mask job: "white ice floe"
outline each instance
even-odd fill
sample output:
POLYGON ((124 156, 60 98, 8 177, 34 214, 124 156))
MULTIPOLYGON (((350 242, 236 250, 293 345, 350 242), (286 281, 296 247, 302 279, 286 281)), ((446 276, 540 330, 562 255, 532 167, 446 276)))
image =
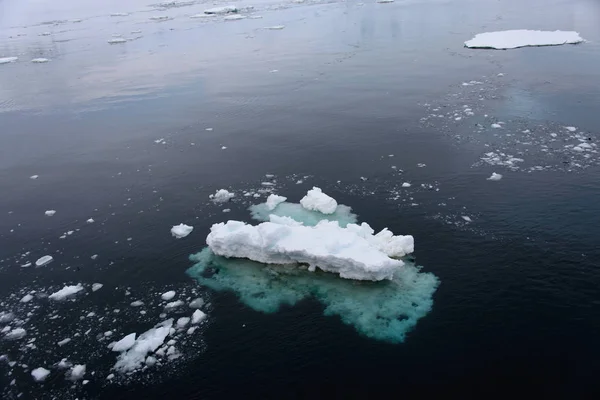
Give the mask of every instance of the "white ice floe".
POLYGON ((30 61, 33 63, 46 63, 50 61, 49 59, 45 58, 35 58, 30 61))
POLYGON ((277 224, 289 226, 301 226, 304 224, 301 222, 297 221, 290 217, 286 216, 279 216, 274 214, 270 214, 269 217, 269 222, 271 222, 277 224))
POLYGON ((131 301, 130 306, 135 307, 140 307, 144 305, 144 302, 140 300, 137 300, 132 302, 131 301))
POLYGON ((67 374, 68 379, 72 381, 76 381, 81 380, 84 376, 86 372, 86 365, 83 365, 79 364, 72 367, 72 368, 67 374))
POLYGON ((93 218, 90 218, 86 220, 86 223, 93 223, 95 222, 93 218))
POLYGON ((335 212, 337 208, 337 204, 336 200, 322 192, 321 188, 313 187, 313 189, 309 190, 305 196, 300 200, 300 204, 306 209, 312 211, 317 211, 323 214, 331 214, 335 212))
POLYGON ((103 287, 103 284, 99 283, 94 283, 92 286, 92 291, 95 292, 99 290, 103 287))
POLYGON ((376 235, 369 225, 365 223, 361 225, 348 224, 346 228, 341 228, 338 222, 323 220, 313 227, 283 225, 270 222, 265 222, 255 226, 249 225, 239 221, 230 221, 213 225, 207 239, 207 244, 215 254, 231 258, 246 258, 259 262, 270 264, 308 264, 311 271, 317 267, 325 271, 336 273, 344 278, 362 280, 377 280, 391 279, 396 268, 404 264, 400 261, 389 257, 400 257, 414 251, 414 241, 412 236, 394 236, 387 228, 376 235))
POLYGON ((204 320, 205 318, 206 320, 206 314, 202 311, 198 309, 193 312, 192 317, 191 321, 193 325, 198 324, 204 320))
POLYGON ((241 15, 232 15, 228 16, 225 16, 223 19, 226 21, 232 21, 245 19, 248 17, 241 15))
POLYGON ((124 38, 114 38, 107 41, 108 44, 118 44, 125 43, 128 41, 124 38))
POLYGON ((182 300, 178 300, 176 301, 167 303, 165 306, 165 309, 169 310, 171 309, 180 307, 184 305, 184 303, 182 300))
POLYGON ((35 263, 37 267, 43 266, 53 261, 53 257, 49 255, 45 255, 47 256, 40 257, 35 263))
POLYGON ((493 123, 492 125, 491 123, 491 128, 498 129, 502 128, 502 125, 497 123, 493 123))
POLYGON ((216 203, 223 203, 228 201, 232 198, 234 197, 234 193, 230 192, 225 189, 218 189, 215 194, 209 196, 210 199, 216 203))
POLYGON ((21 328, 17 328, 10 330, 4 337, 5 339, 10 340, 19 340, 25 337, 27 333, 25 329, 21 328))
MULTIPOLYGON (((190 322, 190 317, 181 317, 177 320, 176 325, 178 329, 182 329, 186 327, 190 322)), ((199 311, 198 309, 197 311, 199 311)))
POLYGON ((167 16, 152 16, 154 17, 149 17, 150 20, 157 21, 164 21, 169 19, 169 17, 167 16))
POLYGON ((33 180, 38 179, 39 175, 33 175, 29 177, 33 180))
POLYGON ((47 210, 46 212, 45 210, 45 215, 48 216, 53 216, 56 212, 56 210, 47 210))
POLYGON ((283 25, 277 25, 273 26, 266 27, 263 29, 272 30, 281 30, 285 28, 285 26, 283 25))
POLYGON ((190 16, 190 18, 194 18, 192 19, 199 18, 206 18, 214 16, 214 14, 206 14, 202 13, 200 14, 195 14, 190 16))
POLYGON ((18 59, 18 57, 3 57, 5 58, 0 58, 0 65, 2 64, 6 64, 16 62, 18 59))
POLYGON ((135 341, 132 347, 126 351, 120 354, 114 367, 117 372, 124 373, 130 373, 142 367, 148 354, 153 353, 162 345, 169 334, 173 324, 173 320, 169 319, 141 334, 135 341))
POLYGON ((204 303, 205 303, 203 299, 201 298, 197 298, 195 299, 189 303, 189 307, 192 308, 198 309, 202 307, 203 307, 204 303))
POLYGON ((396 0, 378 0, 375 2, 384 4, 391 3, 392 3, 396 0))
POLYGON ((558 31, 518 30, 506 30, 508 31, 489 32, 478 34, 472 39, 465 42, 465 46, 471 48, 496 49, 511 49, 530 46, 547 46, 579 43, 585 41, 576 31, 558 31))
POLYGON ((401 185, 404 189, 405 188, 411 187, 411 184, 407 182, 405 182, 401 185))
POLYGON ((83 287, 80 283, 76 285, 72 285, 66 286, 58 291, 53 293, 49 296, 49 299, 54 300, 60 301, 81 291, 85 289, 83 287))
POLYGON ((461 218, 467 222, 472 222, 472 219, 468 216, 461 216, 461 218))
POLYGON ((21 298, 20 302, 25 303, 26 303, 30 302, 34 297, 30 294, 28 294, 21 298))
POLYGON ((167 301, 171 300, 175 297, 176 293, 176 292, 172 290, 166 292, 161 295, 161 299, 167 301))
POLYGON ((135 344, 136 338, 136 333, 132 333, 128 335, 127 335, 117 342, 112 346, 112 351, 117 352, 121 352, 129 350, 135 344))
POLYGON ((120 12, 118 13, 113 13, 109 15, 112 17, 122 17, 127 16, 130 14, 128 13, 124 13, 120 12))
POLYGON ((32 376, 35 382, 42 382, 47 378, 51 371, 42 367, 38 367, 38 368, 32 370, 31 373, 32 376))
POLYGON ((288 199, 286 197, 273 194, 270 194, 266 202, 266 206, 270 212, 271 211, 274 210, 279 204, 284 202, 288 199))
POLYGON ((576 127, 568 126, 564 128, 570 132, 574 132, 578 130, 577 129, 576 127))
POLYGON ((193 230, 194 228, 191 226, 186 225, 182 223, 174 226, 171 228, 171 232, 172 236, 178 239, 187 237, 193 230))
POLYGON ((230 6, 225 6, 212 8, 205 10, 204 11, 205 14, 223 14, 234 13, 238 12, 238 8, 234 5, 228 5, 230 6))
POLYGON ((494 181, 498 181, 502 179, 504 175, 493 172, 492 175, 486 180, 494 181))
POLYGON ((62 340, 57 342, 57 344, 60 348, 61 347, 69 343, 72 339, 70 338, 66 338, 62 340))

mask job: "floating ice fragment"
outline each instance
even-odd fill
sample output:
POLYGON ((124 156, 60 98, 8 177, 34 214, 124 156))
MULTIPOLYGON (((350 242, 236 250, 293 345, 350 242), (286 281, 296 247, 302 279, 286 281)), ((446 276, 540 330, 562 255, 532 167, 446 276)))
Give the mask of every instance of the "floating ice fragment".
POLYGON ((33 175, 29 177, 33 180, 38 179, 39 175, 33 175))
POLYGON ((15 328, 7 333, 4 337, 5 339, 10 340, 19 340, 25 337, 26 335, 26 330, 22 328, 15 328))
POLYGON ((101 289, 103 286, 103 284, 99 283, 94 283, 92 286, 92 291, 94 292, 101 289))
POLYGON ((47 378, 50 373, 50 371, 49 370, 42 367, 39 367, 31 371, 31 374, 35 382, 42 382, 47 378))
POLYGON ((377 0, 377 3, 385 4, 389 3, 393 3, 395 1, 393 0, 377 0))
POLYGON ((155 327, 145 332, 138 337, 132 347, 121 354, 118 358, 114 368, 117 372, 124 373, 130 373, 140 368, 145 361, 147 355, 154 352, 162 345, 169 334, 173 323, 172 318, 159 324, 155 327))
POLYGON ((497 129, 502 128, 502 125, 501 125, 497 123, 493 123, 492 125, 491 123, 491 128, 497 129))
POLYGON ((71 338, 66 338, 62 340, 58 342, 57 341, 57 345, 61 347, 67 344, 71 341, 71 338))
POLYGON ((63 289, 53 293, 49 296, 49 299, 59 301, 66 299, 66 298, 75 294, 85 289, 83 287, 80 283, 76 285, 65 286, 63 289))
POLYGON ((564 128, 570 132, 574 132, 578 129, 576 127, 568 126, 564 128))
POLYGON ((192 308, 198 309, 202 307, 204 304, 204 300, 201 298, 197 298, 195 299, 189 303, 189 307, 192 308))
POLYGON ((530 46, 547 46, 580 43, 584 41, 576 31, 558 31, 518 30, 508 30, 504 31, 490 32, 478 34, 472 39, 465 42, 465 47, 473 48, 494 49, 511 49, 530 46))
POLYGON ((178 239, 186 237, 192 232, 194 228, 191 226, 186 225, 182 223, 181 224, 173 226, 171 229, 172 236, 178 239))
POLYGON ((272 194, 267 198, 266 205, 267 209, 270 211, 274 210, 279 204, 284 202, 288 199, 285 197, 273 194, 272 194))
POLYGON ((273 26, 263 28, 265 29, 270 30, 281 30, 285 28, 285 26, 283 25, 277 25, 273 26))
POLYGON ((82 379, 86 372, 86 365, 82 365, 78 364, 78 365, 73 366, 71 370, 67 373, 68 377, 69 380, 73 381, 77 381, 81 379, 82 379))
POLYGON ((56 212, 56 210, 47 210, 46 212, 45 210, 45 215, 48 216, 53 216, 56 212))
POLYGON ((169 17, 167 16, 152 16, 154 17, 149 17, 150 20, 157 21, 164 21, 169 19, 169 17))
POLYGON ((402 185, 403 188, 406 188, 411 187, 411 184, 407 182, 404 182, 402 185))
POLYGON ((93 218, 89 218, 89 219, 85 221, 88 223, 94 223, 95 222, 93 218))
POLYGON ((30 302, 34 297, 30 294, 25 295, 23 298, 21 298, 20 302, 25 303, 26 303, 30 302))
POLYGON ((161 299, 167 301, 171 300, 175 297, 176 293, 177 292, 173 291, 174 290, 166 292, 161 295, 161 299))
POLYGON ((139 300, 135 301, 129 304, 133 307, 139 307, 144 305, 144 302, 139 300))
POLYGON ((122 17, 127 16, 130 14, 128 13, 111 13, 110 16, 113 17, 122 17))
POLYGON ((126 43, 127 41, 126 39, 122 38, 114 38, 107 41, 108 44, 119 44, 126 43))
POLYGON ((472 219, 468 216, 461 216, 461 218, 467 222, 472 222, 472 219))
MULTIPOLYGON (((177 328, 182 329, 186 327, 190 322, 190 318, 188 317, 182 317, 178 319, 176 324, 177 326, 177 328)), ((201 312, 200 310, 196 310, 196 311, 200 311, 201 312)))
POLYGON ((206 314, 200 310, 198 309, 192 314, 192 318, 191 322, 195 325, 198 324, 204 320, 205 318, 206 320, 206 314))
POLYGON ((167 303, 165 306, 165 309, 170 309, 177 308, 185 304, 184 303, 184 302, 180 300, 178 300, 176 301, 167 303))
POLYGON ((213 202, 218 203, 223 203, 228 201, 232 198, 234 197, 234 193, 230 192, 225 189, 220 189, 219 191, 218 189, 214 195, 210 195, 209 198, 213 200, 213 202))
POLYGON ((324 214, 333 214, 337 208, 337 204, 336 200, 322 192, 321 188, 313 187, 313 189, 309 190, 305 196, 300 200, 300 204, 306 209, 312 211, 317 211, 324 214))
POLYGON ((136 333, 130 333, 132 334, 127 335, 117 342, 112 346, 112 351, 117 352, 121 352, 129 350, 135 343, 136 337, 136 333))
POLYGON ((238 12, 238 8, 237 7, 233 5, 228 5, 230 6, 225 6, 212 8, 205 10, 204 11, 205 14, 223 14, 234 13, 238 12))
POLYGON ((232 21, 245 19, 248 17, 241 15, 232 15, 228 16, 225 16, 223 19, 226 21, 232 21))
POLYGON ((16 62, 18 59, 18 57, 3 57, 5 58, 0 58, 0 65, 5 64, 16 62))
POLYGON ((38 259, 35 263, 37 267, 43 266, 48 264, 53 261, 53 257, 49 255, 47 255, 38 259))
POLYGON ((46 63, 50 61, 49 59, 45 58, 35 58, 30 61, 33 63, 46 63))
POLYGON ((492 174, 487 180, 493 181, 497 181, 501 180, 503 176, 502 174, 498 174, 494 172, 492 174))

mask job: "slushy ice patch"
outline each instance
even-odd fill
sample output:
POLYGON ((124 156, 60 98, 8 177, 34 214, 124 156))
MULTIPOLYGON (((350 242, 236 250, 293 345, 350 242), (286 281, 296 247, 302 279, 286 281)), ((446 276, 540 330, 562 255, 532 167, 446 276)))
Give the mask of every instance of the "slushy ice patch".
POLYGON ((313 297, 320 301, 325 307, 324 314, 328 316, 338 315, 344 323, 352 326, 360 333, 370 338, 396 343, 403 342, 407 333, 414 327, 419 320, 430 312, 433 304, 432 297, 440 281, 433 274, 421 272, 419 267, 409 262, 397 268, 392 279, 379 282, 346 280, 325 272, 309 272, 307 268, 294 265, 267 265, 243 259, 230 259, 214 255, 208 247, 191 257, 196 264, 186 272, 202 285, 218 291, 229 290, 235 292, 242 302, 257 311, 268 313, 277 312, 282 305, 293 305, 304 298, 313 297))

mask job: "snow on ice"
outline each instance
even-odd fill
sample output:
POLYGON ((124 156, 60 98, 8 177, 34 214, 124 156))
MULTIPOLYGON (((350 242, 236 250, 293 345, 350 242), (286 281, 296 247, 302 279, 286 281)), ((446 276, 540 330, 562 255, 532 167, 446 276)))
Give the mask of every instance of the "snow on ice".
POLYGON ((267 199, 266 203, 266 207, 267 207, 269 211, 273 211, 279 204, 284 202, 288 199, 286 197, 280 196, 273 194, 271 194, 267 199))
POLYGON ((128 335, 127 335, 117 342, 112 346, 112 351, 117 352, 121 352, 129 350, 135 344, 136 338, 136 333, 132 333, 128 335))
POLYGON ((209 198, 213 200, 216 203, 223 203, 228 201, 232 198, 234 197, 234 193, 230 192, 225 189, 219 189, 221 190, 217 190, 215 194, 209 196, 209 198))
POLYGON ((530 46, 547 46, 569 44, 576 44, 584 41, 577 32, 571 31, 558 31, 518 30, 509 30, 505 31, 490 32, 478 34, 472 39, 465 42, 465 46, 471 48, 494 49, 512 49, 530 46))
POLYGON ((306 195, 300 200, 300 204, 306 209, 312 211, 317 211, 323 214, 333 214, 337 208, 337 204, 336 200, 322 192, 321 188, 313 187, 313 189, 308 191, 306 195))
POLYGON ((186 225, 182 223, 174 226, 171 228, 171 232, 172 236, 178 239, 187 237, 193 230, 194 228, 191 226, 186 225))
POLYGON ((78 285, 74 285, 66 286, 58 291, 51 294, 49 297, 52 300, 60 301, 65 299, 70 296, 74 295, 79 292, 85 289, 83 287, 81 284, 76 284, 78 285))
POLYGON ((129 373, 141 368, 148 354, 153 353, 162 345, 169 334, 173 324, 173 319, 169 319, 143 333, 138 337, 130 348, 120 354, 114 367, 115 370, 122 373, 129 373))
POLYGON ((37 267, 43 266, 48 264, 53 261, 53 257, 49 255, 47 255, 38 259, 35 263, 37 267))

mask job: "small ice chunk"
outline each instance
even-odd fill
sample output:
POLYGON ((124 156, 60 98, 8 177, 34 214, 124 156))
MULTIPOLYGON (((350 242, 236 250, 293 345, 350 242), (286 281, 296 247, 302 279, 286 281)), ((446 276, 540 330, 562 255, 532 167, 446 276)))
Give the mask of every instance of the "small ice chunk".
POLYGON ((179 307, 185 304, 184 303, 184 302, 180 300, 178 300, 176 301, 167 303, 165 306, 165 309, 171 309, 179 307))
POLYGON ((56 211, 57 210, 47 210, 46 212, 45 210, 45 215, 47 216, 51 216, 55 215, 56 211))
POLYGON ((141 367, 145 361, 148 354, 156 351, 164 342, 166 338, 170 333, 173 322, 173 320, 169 319, 141 334, 136 340, 133 346, 128 350, 119 356, 114 367, 115 370, 122 373, 130 373, 141 367))
POLYGON ((461 216, 461 218, 467 222, 472 222, 472 219, 468 216, 461 216))
POLYGON ((39 175, 33 175, 29 177, 33 180, 38 179, 39 175))
MULTIPOLYGON (((177 328, 182 329, 186 327, 190 322, 190 318, 188 317, 182 317, 177 320, 177 328)), ((196 309, 195 313, 197 312, 201 312, 203 311, 197 310, 196 309)))
POLYGON ((232 21, 245 19, 248 17, 241 15, 232 15, 228 16, 225 16, 223 19, 226 21, 232 21))
POLYGON ((7 333, 4 338, 8 340, 19 340, 25 337, 26 333, 25 329, 21 328, 15 328, 7 333))
POLYGON ((216 7, 204 10, 205 15, 206 14, 223 14, 234 13, 238 12, 238 8, 234 5, 230 5, 228 6, 216 7))
POLYGON ((130 15, 128 14, 130 13, 125 13, 119 12, 117 13, 111 13, 110 16, 113 17, 122 17, 130 15))
POLYGON ((107 41, 108 44, 120 44, 125 43, 128 41, 124 38, 114 38, 107 41))
POLYGON ((272 30, 281 30, 285 28, 285 26, 283 25, 277 25, 273 26, 266 27, 263 29, 272 30))
POLYGON ((109 374, 106 378, 107 380, 111 380, 114 379, 115 375, 111 373, 112 374, 109 374))
POLYGON ((216 203, 223 203, 228 201, 232 198, 234 197, 234 193, 230 192, 225 189, 220 189, 219 191, 218 189, 214 195, 210 195, 209 198, 213 200, 216 203))
POLYGON ((73 366, 71 370, 68 373, 68 379, 72 381, 77 381, 83 378, 86 372, 86 365, 76 364, 78 365, 73 366))
POLYGON ((31 374, 35 382, 42 382, 47 378, 50 373, 50 371, 49 370, 42 367, 39 367, 31 371, 31 374))
POLYGON ((90 257, 93 261, 94 260, 98 258, 98 256, 99 255, 95 254, 90 257))
POLYGON ((307 210, 312 211, 317 211, 323 214, 333 214, 336 210, 338 205, 335 199, 323 193, 321 189, 317 187, 313 187, 313 189, 309 190, 305 196, 300 200, 300 204, 307 210))
POLYGON ((99 283, 94 283, 92 286, 92 291, 94 292, 100 290, 103 286, 103 284, 99 283))
POLYGON ((578 129, 576 127, 568 126, 564 128, 570 132, 574 132, 578 129))
POLYGON ((393 0, 377 0, 377 3, 385 4, 392 3, 395 1, 393 0))
POLYGON ((35 58, 30 61, 33 63, 46 63, 50 61, 49 59, 45 58, 35 58))
POLYGON ((176 293, 175 291, 169 291, 167 292, 166 292, 161 295, 161 299, 167 301, 171 300, 175 297, 176 293))
POLYGON ((231 209, 230 209, 226 208, 228 209, 223 209, 222 211, 223 213, 227 213, 231 212, 231 209))
POLYGON ((85 289, 83 287, 80 283, 76 285, 65 286, 63 289, 51 294, 48 299, 59 301, 66 299, 66 298, 75 294, 85 289))
POLYGON ((53 261, 53 257, 49 255, 47 255, 38 259, 35 264, 38 267, 46 265, 53 261))
POLYGON ((493 172, 492 174, 487 180, 493 181, 497 181, 502 179, 503 175, 493 172))
POLYGON ((196 325, 203 321, 205 318, 206 320, 206 314, 202 311, 198 309, 194 311, 194 312, 192 315, 192 324, 196 325))
POLYGON ((57 345, 61 347, 67 344, 71 341, 71 338, 66 338, 62 340, 58 342, 57 341, 57 345))
POLYGON ((150 367, 154 366, 156 364, 157 360, 155 357, 149 356, 148 356, 145 361, 145 364, 150 367))
POLYGON ((501 125, 497 123, 493 123, 492 125, 491 123, 491 128, 497 129, 502 128, 502 125, 501 125))
POLYGON ((89 218, 89 219, 85 221, 88 223, 94 223, 95 222, 93 218, 89 218))
POLYGON ((24 297, 19 301, 23 303, 27 303, 29 302, 34 298, 31 294, 28 294, 24 296, 24 297))
POLYGON ((406 188, 411 187, 411 184, 407 182, 404 182, 402 185, 403 188, 406 188))
POLYGON ((5 58, 0 58, 0 65, 2 64, 6 64, 16 62, 18 59, 18 57, 3 57, 5 58))
POLYGON ((472 39, 464 43, 466 47, 473 48, 496 49, 513 49, 521 47, 534 46, 546 46, 581 43, 585 40, 575 31, 562 31, 558 30, 554 31, 524 30, 507 30, 505 31, 489 32, 478 34, 472 39))
POLYGON ((150 20, 157 21, 164 21, 170 19, 168 18, 170 17, 162 15, 164 16, 155 16, 149 17, 150 20))
POLYGON ((201 298, 196 298, 189 303, 189 307, 192 308, 198 309, 201 308, 204 304, 204 300, 201 298))
POLYGON ((21 265, 22 268, 26 268, 32 266, 32 263, 31 262, 27 262, 26 264, 21 265))
POLYGON ((187 237, 193 230, 194 228, 191 226, 186 225, 182 223, 181 224, 173 226, 171 229, 172 236, 178 239, 187 237))
POLYGON ((193 326, 191 327, 187 330, 187 334, 189 335, 193 334, 198 327, 197 326, 193 326))
POLYGON ((279 204, 284 202, 288 199, 285 197, 273 194, 270 194, 268 198, 267 197, 266 205, 269 211, 271 211, 275 209, 279 204))
POLYGON ((112 350, 112 351, 117 352, 121 352, 129 350, 135 343, 136 337, 136 333, 132 333, 124 337, 113 345, 112 350))
POLYGON ((145 304, 143 303, 145 302, 139 300, 135 301, 129 304, 133 307, 139 307, 145 304))

